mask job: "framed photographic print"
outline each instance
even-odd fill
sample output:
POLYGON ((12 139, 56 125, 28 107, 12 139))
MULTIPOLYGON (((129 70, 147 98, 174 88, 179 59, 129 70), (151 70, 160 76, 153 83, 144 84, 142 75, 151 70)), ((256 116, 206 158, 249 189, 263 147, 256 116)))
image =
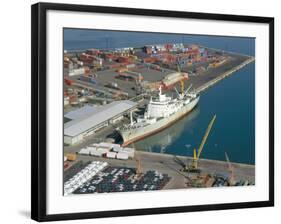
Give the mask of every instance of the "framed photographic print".
POLYGON ((274 206, 274 24, 274 18, 171 11, 46 3, 39 3, 32 6, 32 220, 44 221, 154 214, 255 207, 274 206))

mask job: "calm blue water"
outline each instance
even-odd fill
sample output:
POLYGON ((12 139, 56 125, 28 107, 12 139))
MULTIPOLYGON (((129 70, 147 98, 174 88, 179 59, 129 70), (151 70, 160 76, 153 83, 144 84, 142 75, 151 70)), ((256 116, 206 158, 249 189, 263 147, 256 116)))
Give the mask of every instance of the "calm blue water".
MULTIPOLYGON (((161 133, 155 135, 134 144, 136 147, 149 151, 181 155, 187 155, 191 156, 194 148, 198 148, 209 122, 215 113, 217 118, 203 151, 200 157, 212 159, 225 160, 224 152, 227 152, 231 161, 255 164, 255 158, 255 64, 252 63, 228 78, 222 81, 202 94, 198 107, 189 115, 161 133)), ((64 46, 65 50, 96 48, 139 47, 148 44, 174 42, 195 43, 210 47, 251 55, 255 55, 255 40, 251 38, 221 37, 217 36, 181 35, 170 34, 142 33, 84 30, 78 30, 68 29, 64 31, 64 46)))

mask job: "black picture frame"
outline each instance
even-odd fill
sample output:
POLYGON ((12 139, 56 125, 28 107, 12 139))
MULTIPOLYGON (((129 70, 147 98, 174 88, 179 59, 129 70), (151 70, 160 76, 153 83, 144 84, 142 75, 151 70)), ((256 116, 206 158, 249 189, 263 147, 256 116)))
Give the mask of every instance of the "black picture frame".
POLYGON ((31 92, 32 98, 31 119, 32 133, 31 178, 31 218, 37 221, 72 220, 77 219, 140 215, 186 212, 214 210, 261 207, 274 206, 274 18, 233 15, 188 12, 178 11, 170 11, 143 9, 95 6, 67 4, 43 3, 38 3, 32 6, 32 15, 31 19, 32 31, 31 58, 32 64, 31 69, 32 75, 31 92), (223 21, 246 22, 269 24, 269 120, 269 201, 264 201, 203 205, 189 206, 167 207, 125 210, 61 214, 54 214, 50 215, 46 214, 46 142, 46 132, 47 124, 46 120, 47 116, 46 111, 46 37, 46 14, 48 10, 57 10, 81 12, 94 12, 131 15, 172 17, 223 21))

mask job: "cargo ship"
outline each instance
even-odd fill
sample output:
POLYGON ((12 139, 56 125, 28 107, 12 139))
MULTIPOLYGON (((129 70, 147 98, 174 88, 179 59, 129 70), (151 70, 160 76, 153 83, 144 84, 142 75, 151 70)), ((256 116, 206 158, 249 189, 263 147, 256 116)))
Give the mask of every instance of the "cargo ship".
POLYGON ((130 144, 146 137, 154 134, 166 128, 190 112, 197 104, 199 100, 200 96, 193 92, 189 92, 190 88, 184 92, 180 93, 176 90, 178 96, 175 98, 170 97, 165 94, 162 94, 162 86, 160 86, 158 96, 154 98, 152 96, 144 114, 137 117, 135 121, 133 120, 131 112, 130 118, 131 122, 117 129, 123 139, 123 146, 126 146, 130 144))

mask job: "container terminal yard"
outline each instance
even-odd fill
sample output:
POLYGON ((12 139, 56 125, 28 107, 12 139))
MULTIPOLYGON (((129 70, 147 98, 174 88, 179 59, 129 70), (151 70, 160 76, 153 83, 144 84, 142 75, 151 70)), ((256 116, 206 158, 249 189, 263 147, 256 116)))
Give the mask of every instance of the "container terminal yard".
POLYGON ((134 147, 134 142, 160 131, 176 122, 191 111, 196 105, 199 100, 200 93, 250 63, 254 61, 254 57, 205 47, 193 44, 167 43, 168 44, 148 45, 140 48, 92 49, 64 52, 64 189, 65 195, 73 194, 133 191, 189 188, 202 187, 237 186, 255 185, 255 165, 241 164, 231 162, 231 155, 225 154, 225 161, 209 160, 200 157, 202 151, 217 117, 210 117, 210 123, 206 125, 206 133, 197 133, 202 136, 202 141, 194 151, 193 157, 188 157, 165 154, 146 152, 134 147))

